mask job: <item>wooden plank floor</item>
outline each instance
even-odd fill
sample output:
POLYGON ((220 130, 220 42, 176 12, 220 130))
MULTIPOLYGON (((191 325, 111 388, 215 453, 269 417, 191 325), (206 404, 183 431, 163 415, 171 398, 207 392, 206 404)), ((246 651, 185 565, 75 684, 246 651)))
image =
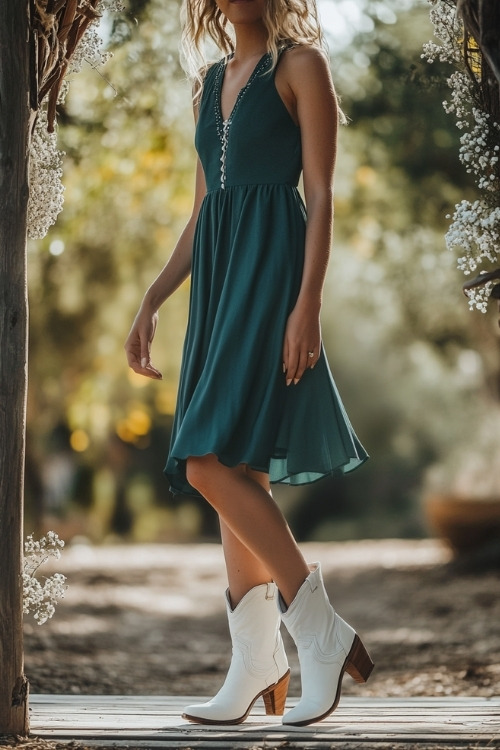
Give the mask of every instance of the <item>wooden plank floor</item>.
MULTIPOLYGON (((412 746, 418 743, 430 747, 475 747, 500 748, 500 698, 370 698, 344 697, 336 711, 328 719, 310 727, 284 727, 279 717, 266 717, 261 701, 256 702, 252 714, 244 724, 235 727, 201 726, 183 721, 180 717, 183 706, 191 702, 205 700, 198 697, 31 695, 31 735, 50 740, 74 740, 103 747, 158 748, 228 750, 285 748, 324 749, 333 747, 352 748, 412 746)), ((296 700, 289 699, 287 709, 292 706, 296 700)))

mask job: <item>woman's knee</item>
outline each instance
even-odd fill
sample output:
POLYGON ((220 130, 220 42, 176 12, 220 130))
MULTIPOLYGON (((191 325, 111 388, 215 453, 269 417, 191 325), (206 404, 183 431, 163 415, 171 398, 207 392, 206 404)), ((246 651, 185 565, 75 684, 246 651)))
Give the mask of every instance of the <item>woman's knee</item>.
POLYGON ((204 495, 208 488, 211 474, 212 474, 211 467, 213 463, 214 456, 210 455, 204 456, 191 456, 186 459, 186 476, 188 483, 203 495, 204 495))
POLYGON ((218 496, 221 486, 225 486, 236 479, 247 478, 245 465, 241 465, 234 467, 228 467, 221 463, 215 454, 209 454, 202 456, 191 456, 186 459, 186 476, 188 483, 204 496, 212 505, 218 496))

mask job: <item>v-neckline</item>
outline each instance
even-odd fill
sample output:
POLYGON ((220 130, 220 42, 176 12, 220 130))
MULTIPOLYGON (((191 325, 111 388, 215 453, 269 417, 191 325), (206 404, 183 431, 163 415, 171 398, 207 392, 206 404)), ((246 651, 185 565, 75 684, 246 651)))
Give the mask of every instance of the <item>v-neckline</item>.
POLYGON ((222 93, 227 65, 234 55, 234 53, 223 59, 221 62, 222 71, 219 80, 217 95, 217 105, 219 114, 222 122, 225 123, 231 121, 244 91, 248 88, 255 78, 263 60, 268 57, 269 53, 265 52, 260 58, 255 65, 246 82, 239 90, 236 97, 233 105, 227 118, 224 118, 222 110, 222 93))

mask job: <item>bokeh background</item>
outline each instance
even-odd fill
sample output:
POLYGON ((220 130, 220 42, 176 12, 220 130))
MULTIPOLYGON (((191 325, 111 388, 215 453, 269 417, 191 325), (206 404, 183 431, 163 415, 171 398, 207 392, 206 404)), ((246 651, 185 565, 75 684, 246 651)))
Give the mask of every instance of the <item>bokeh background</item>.
MULTIPOLYGON (((458 161, 459 131, 441 105, 447 94, 447 66, 421 60, 421 45, 433 36, 425 0, 321 0, 320 7, 329 42, 333 75, 349 124, 341 130, 336 183, 336 219, 334 247, 324 296, 323 335, 330 363, 355 429, 372 457, 356 474, 303 488, 276 488, 276 493, 299 540, 318 541, 392 537, 418 538, 437 531, 428 519, 433 497, 452 497, 477 509, 500 498, 499 336, 496 311, 469 313, 454 255, 445 249, 444 236, 455 202, 474 196, 473 184, 458 161)), ((189 292, 188 282, 162 307, 152 360, 163 373, 163 382, 151 382, 128 371, 123 344, 145 289, 165 263, 191 210, 195 163, 190 87, 178 63, 179 0, 127 0, 125 10, 102 20, 113 58, 102 69, 87 65, 71 82, 69 96, 59 115, 59 143, 64 152, 65 207, 46 239, 31 243, 29 250, 31 324, 26 491, 26 533, 54 529, 67 541, 181 542, 218 539, 213 512, 192 498, 172 498, 162 471, 169 444, 189 292)))

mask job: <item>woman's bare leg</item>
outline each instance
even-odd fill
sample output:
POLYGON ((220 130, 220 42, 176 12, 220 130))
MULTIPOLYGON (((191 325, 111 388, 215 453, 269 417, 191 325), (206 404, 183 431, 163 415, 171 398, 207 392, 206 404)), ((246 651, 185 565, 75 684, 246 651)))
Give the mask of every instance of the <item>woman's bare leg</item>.
POLYGON ((231 604, 233 609, 251 588, 271 581, 272 577, 268 570, 261 562, 233 533, 220 517, 220 528, 228 581, 231 604))
MULTIPOLYGON (((290 671, 280 632, 281 617, 277 603, 277 592, 272 573, 255 553, 237 537, 223 517, 219 515, 222 539, 229 584, 229 597, 232 611, 227 611, 232 644, 232 654, 231 663, 224 684, 215 697, 207 703, 187 706, 183 716, 189 720, 204 723, 234 724, 244 720, 256 699, 261 694, 264 698, 266 713, 280 715, 284 712, 285 702, 290 676, 290 671)), ((226 492, 237 491, 233 498, 236 503, 247 502, 248 485, 271 500, 269 482, 266 473, 252 471, 243 465, 234 470, 225 469, 221 478, 228 484, 226 492), (241 489, 241 479, 246 479, 241 489)), ((209 481, 202 484, 207 487, 210 483, 213 471, 218 475, 219 469, 213 470, 211 460, 203 461, 203 465, 208 464, 209 481)), ((201 469, 196 462, 188 471, 188 476, 197 483, 196 474, 201 469)))
MULTIPOLYGON (((265 566, 233 533, 223 520, 219 517, 222 543, 224 554, 228 580, 231 603, 234 608, 250 589, 258 585, 271 581, 272 577, 265 566)), ((246 467, 246 473, 264 488, 270 494, 270 487, 268 475, 262 472, 258 472, 246 467)))
POLYGON ((257 561, 258 573, 254 580, 259 584, 272 578, 277 584, 286 604, 290 604, 298 590, 310 572, 284 517, 266 487, 265 475, 249 470, 243 465, 233 468, 227 467, 220 463, 215 455, 188 458, 186 472, 189 483, 199 491, 219 514, 224 541, 225 526, 232 536, 226 534, 228 573, 231 577, 229 584, 231 593, 237 599, 241 598, 243 590, 252 577, 249 573, 251 566, 257 561), (237 546, 232 537, 238 540, 241 544, 237 546), (251 555, 244 554, 243 548, 247 549, 251 555), (239 567, 241 575, 237 573, 239 567))

